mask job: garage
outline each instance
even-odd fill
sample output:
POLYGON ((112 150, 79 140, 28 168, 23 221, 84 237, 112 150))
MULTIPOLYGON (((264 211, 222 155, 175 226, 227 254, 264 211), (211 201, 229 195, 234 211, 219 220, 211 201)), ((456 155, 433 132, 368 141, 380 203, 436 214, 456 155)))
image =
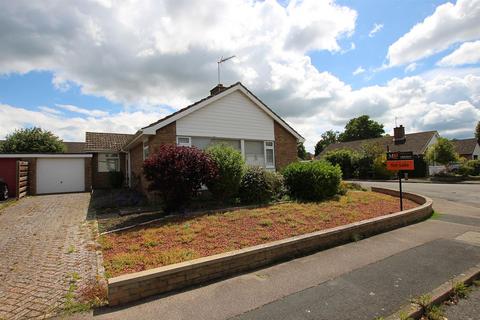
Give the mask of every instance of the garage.
POLYGON ((85 164, 83 158, 37 158, 36 180, 37 194, 63 193, 70 192, 81 192, 85 190, 85 164))
POLYGON ((11 162, 14 164, 19 160, 27 162, 28 166, 28 177, 23 178, 26 183, 25 190, 30 195, 78 192, 91 191, 91 164, 92 154, 78 153, 40 154, 0 154, 0 173, 4 180, 11 176, 16 177, 15 165, 6 166, 6 164, 11 162))

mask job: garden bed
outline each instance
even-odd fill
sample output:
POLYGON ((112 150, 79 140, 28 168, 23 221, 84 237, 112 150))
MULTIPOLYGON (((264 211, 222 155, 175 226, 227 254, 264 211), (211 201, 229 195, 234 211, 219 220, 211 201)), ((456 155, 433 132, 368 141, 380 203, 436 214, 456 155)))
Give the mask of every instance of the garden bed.
MULTIPOLYGON (((136 228, 121 232, 108 234, 101 237, 106 273, 108 277, 135 272, 253 246, 294 236, 335 227, 396 212, 398 212, 398 198, 373 192, 351 191, 336 199, 317 203, 299 203, 295 202, 279 204, 261 208, 247 209, 189 217, 181 217, 136 228)), ((404 208, 409 209, 419 205, 409 200, 404 200, 404 208)))

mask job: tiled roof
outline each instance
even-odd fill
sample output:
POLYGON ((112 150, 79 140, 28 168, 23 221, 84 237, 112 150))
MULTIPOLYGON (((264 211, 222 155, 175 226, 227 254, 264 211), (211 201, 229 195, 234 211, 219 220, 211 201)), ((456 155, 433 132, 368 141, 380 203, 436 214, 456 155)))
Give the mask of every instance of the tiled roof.
POLYGON ((85 147, 86 143, 82 142, 63 142, 66 148, 65 153, 84 153, 85 151, 85 147))
POLYGON ((120 151, 122 148, 133 136, 132 134, 106 133, 94 132, 86 132, 85 152, 100 151, 120 151))
POLYGON ((341 149, 347 149, 358 152, 362 151, 362 146, 366 144, 377 144, 383 147, 386 152, 388 146, 390 151, 411 151, 415 154, 419 155, 425 153, 428 142, 432 139, 431 138, 438 132, 434 131, 429 131, 425 132, 420 132, 416 133, 406 134, 406 143, 401 145, 394 145, 392 136, 386 136, 378 138, 369 139, 365 139, 347 142, 341 142, 329 145, 322 152, 319 157, 320 157, 330 151, 341 149))
POLYGON ((478 142, 476 138, 469 138, 471 139, 453 140, 452 141, 456 152, 461 155, 473 154, 475 148, 478 142))

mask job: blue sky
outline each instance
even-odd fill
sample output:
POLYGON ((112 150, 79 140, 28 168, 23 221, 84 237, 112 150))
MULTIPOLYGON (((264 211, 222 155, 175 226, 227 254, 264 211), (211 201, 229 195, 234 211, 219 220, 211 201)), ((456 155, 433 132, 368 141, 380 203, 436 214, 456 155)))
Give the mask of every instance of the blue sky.
POLYGON ((474 52, 480 47, 480 0, 440 1, 359 1, 349 0, 327 1, 313 0, 277 2, 273 0, 254 2, 241 0, 201 2, 195 7, 171 0, 139 2, 135 5, 107 0, 80 3, 67 7, 53 0, 45 2, 43 6, 22 0, 0 4, 0 20, 3 24, 0 36, 0 139, 17 128, 36 125, 53 131, 66 140, 82 141, 86 130, 133 133, 140 127, 207 95, 216 80, 216 58, 236 53, 237 58, 225 64, 222 76, 226 85, 240 80, 306 137, 307 149, 312 150, 321 133, 329 129, 341 130, 348 119, 367 113, 390 130, 396 117, 411 131, 437 129, 444 137, 472 137, 475 122, 480 120, 480 54, 474 52))

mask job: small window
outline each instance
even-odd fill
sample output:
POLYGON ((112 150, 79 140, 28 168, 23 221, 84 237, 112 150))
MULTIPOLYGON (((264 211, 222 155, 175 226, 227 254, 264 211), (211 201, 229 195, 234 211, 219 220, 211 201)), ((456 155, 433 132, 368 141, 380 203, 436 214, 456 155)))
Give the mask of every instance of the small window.
POLYGON ((98 155, 98 172, 112 172, 110 171, 119 172, 120 170, 120 162, 119 155, 117 154, 105 154, 101 153, 99 154, 98 155))
POLYGON ((191 137, 177 137, 177 144, 178 146, 191 147, 191 137))
POLYGON ((478 155, 473 155, 473 160, 478 160, 478 155))
POLYGON ((266 168, 275 168, 274 149, 274 142, 272 141, 266 141, 264 142, 265 150, 265 160, 266 168))
POLYGON ((245 160, 248 165, 255 166, 265 167, 266 166, 265 159, 265 154, 264 145, 263 141, 251 141, 245 140, 244 144, 245 160))
POLYGON ((143 142, 143 160, 147 159, 149 155, 149 148, 148 139, 145 139, 143 142))

